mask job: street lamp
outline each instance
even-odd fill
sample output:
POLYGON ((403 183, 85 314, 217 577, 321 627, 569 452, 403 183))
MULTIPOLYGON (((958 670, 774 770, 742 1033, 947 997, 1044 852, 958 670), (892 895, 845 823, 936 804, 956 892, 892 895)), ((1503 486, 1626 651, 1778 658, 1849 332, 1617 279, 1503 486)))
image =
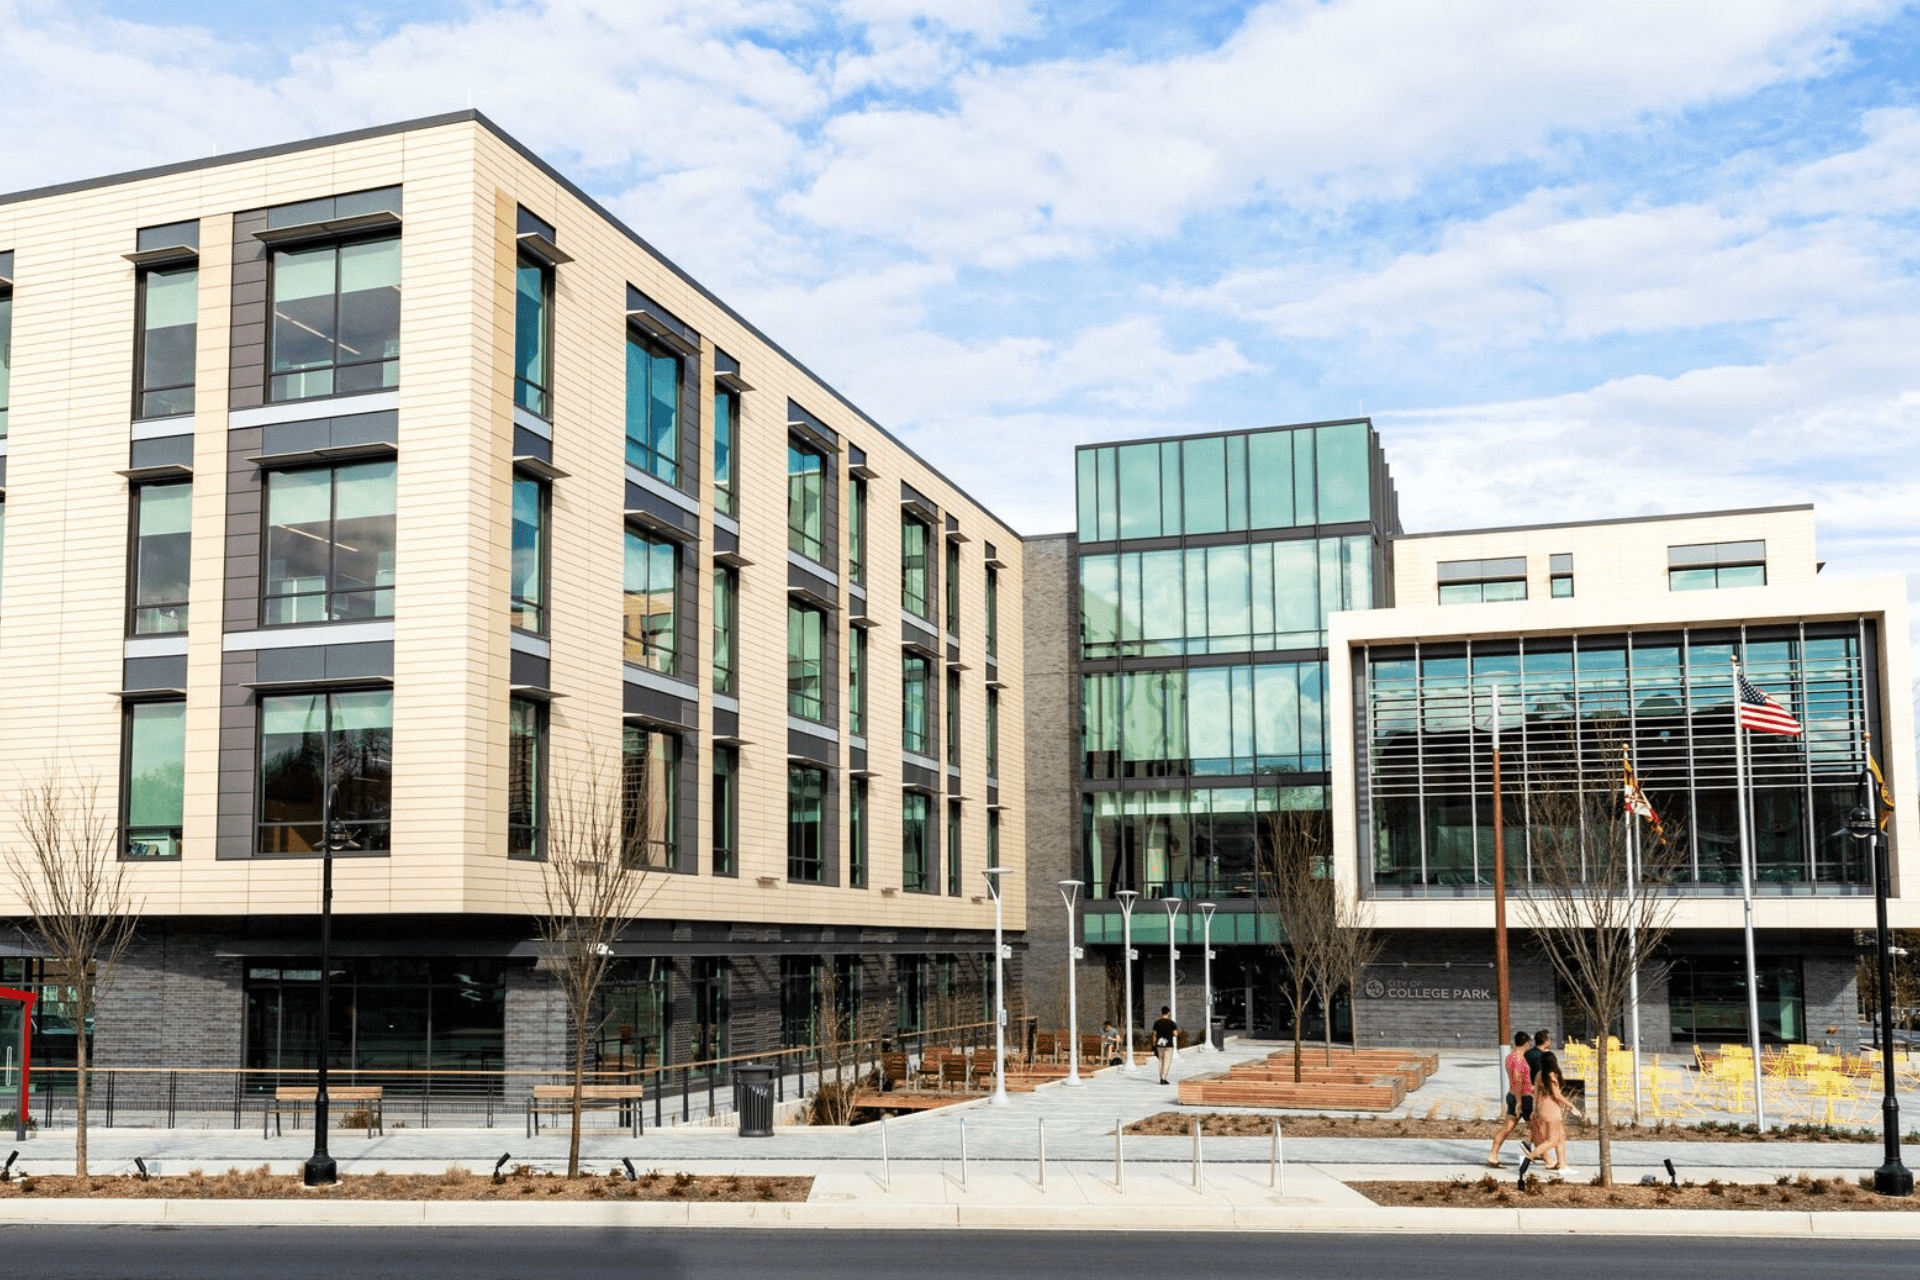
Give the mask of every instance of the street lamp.
POLYGON ((331 923, 333 888, 333 854, 349 846, 344 823, 336 817, 327 822, 322 846, 323 864, 321 916, 319 1012, 320 1045, 316 1085, 314 1124, 315 1133, 313 1153, 303 1167, 303 1184, 310 1187, 334 1185, 337 1180, 336 1163, 328 1151, 329 1112, 328 1071, 331 1047, 330 1026, 331 923))
POLYGON ((994 1091, 989 1101, 992 1106, 1007 1106, 1009 1101, 1005 1086, 1005 1040, 1006 1018, 1004 995, 1004 978, 1003 909, 1000 878, 1005 868, 995 867, 984 869, 983 874, 988 880, 995 907, 994 983, 995 995, 995 1071, 994 1091))
MULTIPOLYGON (((1177 1024, 1177 961, 1180 954, 1176 945, 1175 926, 1176 918, 1184 904, 1180 898, 1169 897, 1162 900, 1167 913, 1168 937, 1169 992, 1167 1001, 1170 1019, 1177 1024)), ((1177 1057, 1177 1035, 1169 1057, 1177 1057)))
POLYGON ((1131 1073, 1135 1066, 1133 1058, 1133 963, 1138 957, 1131 945, 1131 914, 1138 896, 1137 891, 1127 889, 1117 891, 1114 895, 1119 902, 1123 920, 1124 1021, 1125 1027, 1125 1047, 1122 1070, 1131 1073))
POLYGON ((1210 943, 1210 932, 1211 920, 1217 908, 1215 903, 1208 901, 1197 904, 1203 916, 1203 1006, 1202 1051, 1210 1053, 1213 1049, 1211 1042, 1211 1016, 1212 1004, 1210 966, 1213 955, 1210 943))
POLYGON ((1850 811, 1846 830, 1851 837, 1867 841, 1874 865, 1877 922, 1876 932, 1879 996, 1879 1034, 1883 1057, 1883 1130, 1885 1159, 1874 1175, 1876 1193, 1904 1198, 1914 1192, 1913 1174, 1902 1164, 1899 1147, 1899 1109, 1895 1089, 1895 1068, 1892 1038, 1891 1007, 1892 997, 1891 948, 1887 905, 1889 872, 1886 859, 1886 842, 1878 827, 1873 804, 1873 785, 1870 773, 1863 769, 1860 782, 1862 802, 1850 811))
POLYGON ((1082 953, 1075 936, 1076 915, 1075 910, 1078 894, 1083 882, 1076 880, 1063 880, 1058 883, 1067 913, 1067 956, 1070 1068, 1065 1084, 1078 1088, 1083 1083, 1079 1071, 1079 1038, 1077 1018, 1077 985, 1076 964, 1082 953))

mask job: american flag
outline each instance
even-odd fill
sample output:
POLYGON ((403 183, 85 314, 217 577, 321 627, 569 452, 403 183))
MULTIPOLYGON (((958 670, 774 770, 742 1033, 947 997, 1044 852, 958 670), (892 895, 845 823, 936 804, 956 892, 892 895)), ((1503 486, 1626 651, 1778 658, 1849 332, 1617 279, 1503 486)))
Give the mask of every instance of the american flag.
POLYGON ((1744 674, 1737 674, 1736 679, 1738 694, 1736 713, 1736 725, 1752 731, 1788 735, 1801 734, 1803 728, 1784 707, 1749 681, 1744 674))

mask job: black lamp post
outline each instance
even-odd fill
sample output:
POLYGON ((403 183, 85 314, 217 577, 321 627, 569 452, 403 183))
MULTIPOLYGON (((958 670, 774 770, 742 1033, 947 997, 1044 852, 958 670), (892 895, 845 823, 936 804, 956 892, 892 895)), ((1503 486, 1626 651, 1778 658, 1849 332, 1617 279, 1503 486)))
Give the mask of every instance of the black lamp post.
POLYGON ((315 1137, 313 1153, 303 1167, 304 1185, 311 1187, 334 1185, 337 1180, 336 1163, 328 1151, 329 1116, 328 1070, 331 1047, 330 1016, 332 865, 334 853, 348 845, 344 822, 333 817, 326 824, 323 846, 319 1012, 320 1042, 314 1117, 315 1137))
POLYGON ((1877 918, 1876 933, 1879 997, 1879 1035, 1883 1056, 1883 1128, 1885 1160, 1873 1175, 1877 1194, 1904 1197, 1913 1194, 1914 1175, 1902 1164, 1899 1147, 1899 1109, 1896 1095, 1891 1010, 1892 993, 1891 944, 1888 921, 1889 872, 1885 841, 1875 818, 1871 774, 1862 770, 1860 803, 1849 812, 1847 828, 1850 837, 1865 841, 1873 859, 1877 918))

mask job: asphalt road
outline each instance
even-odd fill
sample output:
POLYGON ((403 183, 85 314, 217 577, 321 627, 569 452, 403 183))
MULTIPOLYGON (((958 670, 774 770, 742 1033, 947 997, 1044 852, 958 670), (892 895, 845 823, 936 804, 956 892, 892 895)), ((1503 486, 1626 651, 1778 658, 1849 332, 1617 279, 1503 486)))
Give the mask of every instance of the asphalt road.
POLYGON ((303 1280, 307 1277, 361 1280, 540 1280, 545 1277, 642 1276, 649 1280, 825 1280, 927 1273, 981 1280, 1023 1280, 1048 1275, 1258 1277, 1262 1280, 1474 1280, 1518 1269, 1647 1276, 1682 1275, 1691 1280, 1805 1280, 1808 1275, 1845 1275, 1849 1280, 1910 1279, 1917 1273, 1912 1243, 1577 1237, 1560 1242, 1537 1237, 1178 1233, 780 1231, 487 1229, 172 1228, 94 1227, 0 1227, 0 1274, 47 1280, 303 1280))

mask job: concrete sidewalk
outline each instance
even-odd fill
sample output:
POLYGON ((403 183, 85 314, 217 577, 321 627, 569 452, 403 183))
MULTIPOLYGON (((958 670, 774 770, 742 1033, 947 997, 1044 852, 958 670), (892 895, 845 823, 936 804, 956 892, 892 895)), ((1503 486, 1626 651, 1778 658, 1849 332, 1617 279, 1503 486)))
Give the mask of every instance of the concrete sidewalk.
MULTIPOLYGON (((997 1108, 979 1100, 851 1129, 780 1128, 772 1138, 742 1139, 731 1128, 653 1128, 637 1140, 618 1128, 583 1133, 583 1164, 600 1175, 629 1157, 640 1170, 752 1176, 799 1175, 815 1179, 806 1203, 683 1204, 301 1201, 0 1200, 0 1223, 325 1223, 728 1225, 915 1227, 934 1225, 1037 1229, 1493 1232, 1889 1236, 1920 1239, 1920 1214, 1412 1209, 1377 1207, 1347 1183, 1386 1179, 1513 1178, 1520 1151, 1510 1145, 1506 1171, 1485 1168, 1486 1139, 1283 1138, 1277 1164, 1272 1138, 1207 1138, 1201 1143, 1197 1185, 1191 1137, 1125 1137, 1116 1169, 1115 1128, 1179 1106, 1174 1093, 1147 1069, 1099 1071, 1078 1088, 1053 1083, 997 1108)), ((564 1167, 568 1135, 550 1128, 530 1141, 518 1125, 491 1129, 395 1129, 374 1138, 337 1130, 328 1143, 344 1174, 438 1172, 452 1165, 487 1173, 501 1155, 546 1171, 564 1167)), ((1616 1179, 1633 1183, 1671 1157, 1683 1181, 1770 1182, 1783 1175, 1858 1177, 1880 1164, 1878 1144, 1643 1142, 1615 1143, 1616 1179)), ((254 1130, 114 1129, 90 1133, 91 1170, 103 1176, 131 1172, 136 1155, 165 1174, 260 1167, 293 1173, 312 1150, 310 1129, 264 1139, 254 1130)), ((1415 1115, 1487 1113, 1482 1078, 1498 1081, 1490 1055, 1447 1055, 1441 1072, 1402 1109, 1415 1115)), ((17 1170, 57 1175, 72 1169, 73 1133, 57 1129, 22 1142, 17 1170)), ((1176 1067, 1177 1079, 1273 1052, 1272 1045, 1230 1044, 1226 1052, 1186 1052, 1176 1067)), ((1582 1181, 1597 1170, 1596 1143, 1576 1139, 1570 1157, 1582 1181)))

